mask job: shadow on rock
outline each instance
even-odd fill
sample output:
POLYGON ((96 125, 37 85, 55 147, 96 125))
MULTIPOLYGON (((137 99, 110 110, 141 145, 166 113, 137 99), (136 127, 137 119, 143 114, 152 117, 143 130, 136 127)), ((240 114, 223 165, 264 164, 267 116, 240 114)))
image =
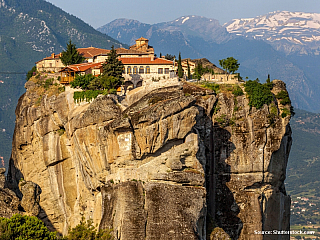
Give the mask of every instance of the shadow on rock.
POLYGON ((230 141, 231 133, 225 129, 220 128, 216 123, 213 128, 213 163, 212 170, 214 177, 215 195, 215 207, 211 206, 208 212, 211 210, 212 214, 215 217, 208 218, 208 221, 213 220, 215 223, 210 225, 216 225, 229 235, 231 239, 238 239, 240 235, 243 225, 241 220, 238 216, 240 209, 234 198, 233 192, 228 188, 227 183, 231 178, 231 166, 225 162, 226 160, 235 149, 235 145, 230 141))

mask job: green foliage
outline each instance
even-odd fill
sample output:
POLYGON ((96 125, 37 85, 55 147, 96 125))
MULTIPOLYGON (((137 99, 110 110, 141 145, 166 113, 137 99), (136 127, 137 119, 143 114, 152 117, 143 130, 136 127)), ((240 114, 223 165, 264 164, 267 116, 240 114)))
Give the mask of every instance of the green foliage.
POLYGON ((191 79, 191 75, 190 66, 188 60, 187 61, 187 75, 188 79, 191 79))
POLYGON ((215 93, 219 93, 220 87, 220 85, 219 84, 211 83, 206 82, 205 84, 201 85, 201 87, 207 88, 215 92, 215 93))
POLYGON ((57 239, 56 233, 49 231, 45 226, 42 221, 37 218, 33 216, 23 216, 19 214, 15 214, 10 218, 0 218, 0 240, 9 240, 13 239, 18 240, 31 240, 29 239, 38 240, 53 240, 57 239))
POLYGON ((214 120, 220 125, 224 126, 225 125, 227 121, 226 116, 227 115, 223 114, 222 115, 214 120))
POLYGON ((119 85, 122 83, 120 79, 113 76, 109 76, 103 75, 105 76, 101 76, 100 81, 101 84, 104 89, 114 89, 119 85))
POLYGON ((290 104, 291 104, 291 102, 287 91, 282 90, 275 96, 277 99, 281 99, 280 103, 283 105, 290 104))
POLYGON ((33 66, 31 70, 28 71, 26 78, 27 82, 32 76, 36 75, 37 71, 37 70, 36 66, 33 66))
POLYGON ((80 222, 77 226, 70 230, 68 236, 64 239, 69 240, 110 240, 114 239, 111 234, 111 230, 100 230, 98 231, 93 225, 93 220, 87 220, 86 222, 83 216, 80 222))
MULTIPOLYGON (((122 62, 118 60, 118 56, 115 49, 114 50, 114 46, 112 46, 111 50, 108 54, 108 57, 106 61, 107 62, 102 65, 103 67, 103 76, 106 77, 112 77, 117 79, 118 84, 121 84, 123 78, 122 74, 123 72, 124 66, 122 62)), ((110 81, 110 80, 111 79, 107 80, 110 81)), ((111 85, 113 84, 112 82, 111 85)))
POLYGON ((91 74, 87 74, 83 75, 77 75, 74 80, 70 83, 71 87, 74 88, 79 87, 84 90, 88 89, 88 87, 91 81, 95 79, 96 77, 91 74))
POLYGON ((269 105, 272 101, 273 99, 273 95, 271 91, 272 87, 272 83, 268 84, 269 83, 262 84, 258 82, 258 80, 254 81, 250 80, 245 83, 245 90, 247 93, 249 100, 249 106, 252 107, 259 109, 265 104, 269 105))
POLYGON ((165 59, 173 61, 176 57, 175 55, 167 54, 165 55, 165 59))
POLYGON ((47 91, 49 88, 53 83, 54 79, 52 78, 48 78, 50 79, 46 79, 43 85, 43 86, 47 91))
POLYGON ((242 96, 244 94, 243 91, 239 85, 234 85, 233 87, 233 91, 231 92, 235 95, 233 96, 242 96))
POLYGON ((237 60, 232 57, 227 57, 229 58, 219 60, 219 63, 222 68, 229 74, 235 73, 238 69, 240 65, 237 60))
POLYGON ((194 75, 196 79, 200 80, 202 75, 203 75, 204 71, 203 73, 203 69, 201 61, 198 61, 198 62, 194 70, 194 75))
POLYGON ((97 77, 96 77, 91 80, 87 88, 87 89, 92 90, 99 90, 103 89, 103 87, 101 83, 101 76, 97 77))
POLYGON ((178 65, 178 77, 181 78, 183 77, 184 73, 183 68, 182 70, 181 59, 181 54, 179 51, 178 65))
POLYGON ((284 118, 289 115, 291 115, 290 110, 286 108, 283 108, 282 110, 281 117, 284 118))
POLYGON ((60 58, 63 64, 67 66, 69 65, 76 64, 83 62, 85 59, 82 55, 81 56, 77 50, 76 45, 72 43, 71 38, 67 44, 66 50, 61 52, 61 54, 60 58))
POLYGON ((57 130, 57 131, 60 137, 61 136, 65 133, 65 128, 63 127, 59 127, 61 128, 57 130))
POLYGON ((80 102, 86 100, 84 101, 89 101, 96 98, 98 95, 103 93, 103 91, 99 90, 86 90, 88 91, 74 92, 74 96, 73 97, 75 102, 80 102))

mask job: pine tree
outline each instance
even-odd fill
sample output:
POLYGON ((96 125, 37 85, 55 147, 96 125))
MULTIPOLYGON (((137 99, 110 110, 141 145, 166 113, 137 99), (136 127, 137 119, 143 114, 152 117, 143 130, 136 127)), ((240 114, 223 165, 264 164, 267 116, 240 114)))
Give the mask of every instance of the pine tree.
POLYGON ((181 78, 183 77, 184 73, 182 68, 181 59, 181 53, 179 52, 178 67, 178 77, 181 78))
POLYGON ((122 74, 123 72, 124 66, 122 62, 118 60, 118 56, 115 49, 114 50, 114 46, 112 46, 111 51, 108 53, 108 57, 106 61, 107 62, 102 65, 103 67, 103 74, 102 72, 103 78, 103 85, 106 86, 112 86, 112 88, 122 83, 123 78, 122 74), (110 84, 107 82, 110 81, 110 84))
POLYGON ((76 45, 71 42, 71 40, 69 40, 68 44, 67 42, 67 47, 65 51, 62 51, 60 58, 63 64, 66 66, 74 64, 77 64, 82 62, 86 59, 77 51, 76 45))

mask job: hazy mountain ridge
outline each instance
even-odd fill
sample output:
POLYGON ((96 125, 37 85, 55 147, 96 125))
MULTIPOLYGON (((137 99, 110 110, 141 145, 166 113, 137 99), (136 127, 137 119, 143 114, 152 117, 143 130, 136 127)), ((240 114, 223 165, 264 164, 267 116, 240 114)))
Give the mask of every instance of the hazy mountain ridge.
POLYGON ((235 19, 223 25, 230 34, 256 39, 261 39, 268 42, 276 49, 286 53, 287 54, 309 54, 320 55, 320 13, 289 12, 287 11, 277 11, 253 18, 247 18, 235 19))

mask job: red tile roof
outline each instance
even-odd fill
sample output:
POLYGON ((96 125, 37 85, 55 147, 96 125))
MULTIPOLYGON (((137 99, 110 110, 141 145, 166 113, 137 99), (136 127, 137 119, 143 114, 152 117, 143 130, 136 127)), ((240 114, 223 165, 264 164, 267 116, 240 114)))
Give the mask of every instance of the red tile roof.
POLYGON ((80 54, 86 58, 93 58, 93 57, 98 55, 102 55, 106 54, 110 52, 110 50, 98 48, 92 47, 88 47, 90 48, 79 48, 77 49, 80 54))
POLYGON ((152 58, 144 57, 130 57, 126 58, 120 57, 119 60, 121 60, 123 64, 128 65, 164 65, 172 65, 173 63, 174 62, 166 59, 158 58, 154 58, 154 60, 150 59, 152 58))
POLYGON ((81 64, 76 64, 70 65, 60 70, 59 72, 63 72, 67 70, 70 70, 76 72, 83 72, 88 70, 89 69, 94 68, 98 68, 102 67, 102 63, 79 63, 81 64))

